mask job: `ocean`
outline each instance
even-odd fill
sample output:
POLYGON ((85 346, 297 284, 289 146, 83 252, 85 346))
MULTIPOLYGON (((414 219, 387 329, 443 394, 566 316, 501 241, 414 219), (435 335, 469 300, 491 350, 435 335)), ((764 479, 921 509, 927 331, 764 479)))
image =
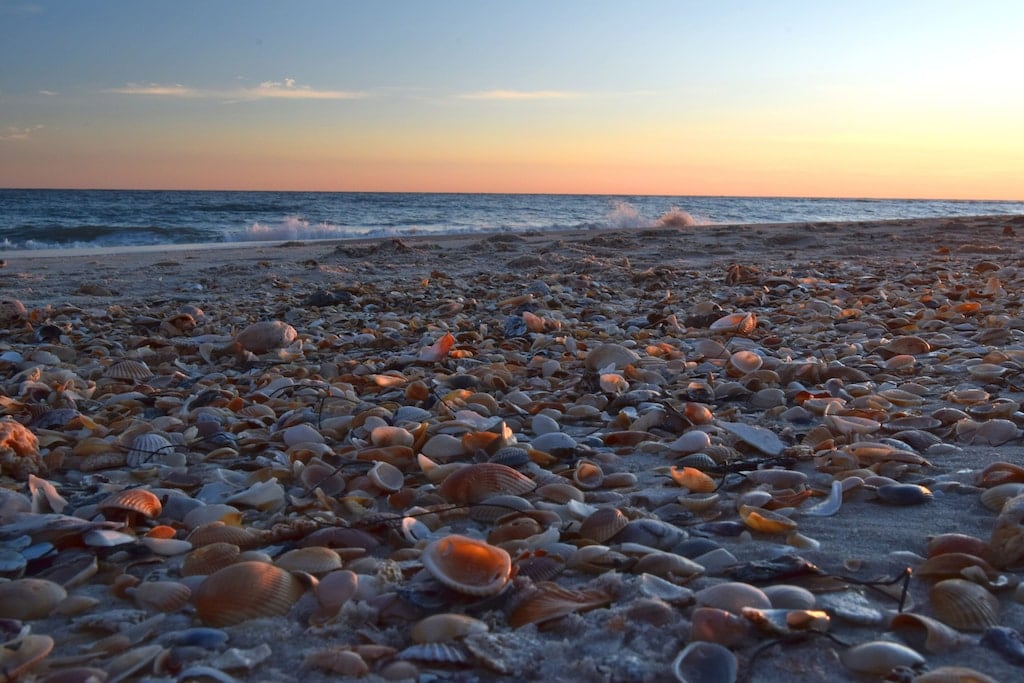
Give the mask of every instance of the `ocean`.
POLYGON ((67 249, 331 239, 509 231, 550 231, 607 227, 642 228, 666 225, 849 221, 1024 213, 1024 202, 920 200, 677 196, 634 196, 322 192, 56 190, 0 189, 0 250, 67 249))

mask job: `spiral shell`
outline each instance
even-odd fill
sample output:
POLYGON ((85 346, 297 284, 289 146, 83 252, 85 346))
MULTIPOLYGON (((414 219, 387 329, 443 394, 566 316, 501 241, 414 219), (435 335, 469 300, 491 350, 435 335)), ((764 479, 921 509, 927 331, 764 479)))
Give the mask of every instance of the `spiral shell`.
POLYGON ((511 574, 511 558, 505 550, 479 540, 459 535, 450 535, 430 543, 424 549, 420 558, 426 570, 447 587, 464 594, 476 596, 486 596, 500 592, 509 581, 511 574))
POLYGON ((207 577, 196 590, 194 600, 198 617, 208 626, 219 627, 234 625, 250 619, 285 615, 303 594, 304 586, 300 580, 288 572, 273 565, 260 562, 245 561, 233 564, 207 577))

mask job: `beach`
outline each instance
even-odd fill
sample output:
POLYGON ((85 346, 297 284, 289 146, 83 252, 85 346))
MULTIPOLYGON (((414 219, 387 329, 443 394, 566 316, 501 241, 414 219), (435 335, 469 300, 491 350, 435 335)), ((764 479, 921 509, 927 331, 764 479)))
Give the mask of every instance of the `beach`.
POLYGON ((713 609, 733 610, 704 631, 733 653, 739 681, 879 680, 892 668, 851 649, 877 640, 904 644, 891 655, 917 673, 960 665, 1001 681, 1016 679, 1023 661, 1024 591, 1017 589, 1024 553, 992 537, 1003 502, 987 491, 1024 482, 1022 463, 1024 216, 983 216, 842 223, 796 223, 519 232, 78 252, 6 252, 0 274, 5 330, 0 338, 5 420, 27 427, 39 443, 32 453, 3 443, 0 546, 27 559, 9 578, 53 576, 77 600, 21 620, 53 650, 26 668, 22 680, 50 680, 61 671, 94 666, 116 680, 325 681, 347 673, 369 679, 674 681, 673 663, 713 609), (222 625, 195 601, 205 575, 182 571, 201 544, 185 511, 215 504, 236 509, 221 520, 251 534, 236 545, 250 561, 273 565, 324 528, 357 528, 364 536, 307 545, 332 549, 330 570, 296 567, 302 586, 282 612, 222 625), (513 564, 498 588, 452 588, 422 556, 455 535, 501 547, 513 564), (43 513, 124 522, 108 540, 83 527, 57 535, 23 525, 43 513), (140 488, 156 492, 163 508, 150 517, 102 511, 105 496, 140 488), (462 464, 501 463, 501 482, 463 493, 443 483, 462 464), (980 586, 985 614, 950 617, 936 584, 980 586), (474 618, 434 646, 414 625, 432 614, 459 613, 474 618), (357 591, 329 607, 325 576, 346 569, 359 578, 357 591), (167 607, 141 597, 152 581, 188 587, 189 598, 167 607), (722 608, 710 588, 729 583, 759 587, 749 603, 722 608), (506 515, 480 511, 487 498, 510 490, 530 507, 506 515), (979 542, 952 539, 956 560, 929 561, 929 538, 957 532, 979 542), (760 626, 740 609, 791 609, 782 626, 760 626), (131 464, 133 439, 156 433, 168 443, 131 464), (623 523, 607 536, 584 523, 600 509, 623 523), (393 487, 370 477, 382 461, 401 474, 393 487), (28 474, 54 484, 57 498, 29 492, 28 474), (245 333, 260 321, 277 321, 268 341, 245 333), (157 525, 178 545, 140 541, 157 525), (145 363, 142 375, 112 371, 124 359, 145 363), (206 624, 228 635, 207 643, 195 630, 206 624), (924 639, 933 618, 957 628, 924 639), (799 557, 808 564, 783 569, 778 557, 799 557), (40 558, 22 551, 48 543, 40 558), (780 605, 757 602, 778 592, 780 605))

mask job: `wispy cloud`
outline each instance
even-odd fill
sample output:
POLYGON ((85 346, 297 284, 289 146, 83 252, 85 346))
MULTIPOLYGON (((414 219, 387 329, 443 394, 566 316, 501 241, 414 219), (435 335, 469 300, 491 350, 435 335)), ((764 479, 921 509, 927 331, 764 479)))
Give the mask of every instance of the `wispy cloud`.
POLYGON ((19 141, 29 139, 37 131, 45 127, 41 124, 37 124, 29 127, 22 127, 8 126, 0 130, 0 141, 19 141))
POLYGON ((58 92, 50 90, 44 89, 38 90, 38 94, 45 96, 55 96, 59 94, 58 92))
POLYGON ((458 95, 459 99, 477 100, 515 101, 534 100, 570 99, 583 97, 583 93, 571 91, 561 91, 539 90, 531 91, 499 89, 480 91, 458 95))
POLYGON ((205 99, 214 99, 234 101, 269 99, 318 100, 336 100, 357 99, 366 97, 365 93, 354 91, 316 89, 310 86, 298 84, 294 78, 286 78, 280 81, 265 81, 254 87, 243 87, 228 89, 208 89, 194 88, 179 84, 141 84, 129 83, 124 87, 107 90, 106 92, 123 95, 205 99))

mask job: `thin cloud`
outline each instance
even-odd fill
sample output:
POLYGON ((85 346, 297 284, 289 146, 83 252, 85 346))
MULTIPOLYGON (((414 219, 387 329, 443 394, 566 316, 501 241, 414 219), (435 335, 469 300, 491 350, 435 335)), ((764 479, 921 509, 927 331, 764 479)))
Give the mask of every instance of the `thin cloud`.
POLYGON ((106 92, 123 95, 179 98, 212 99, 235 101, 266 99, 323 100, 334 100, 355 99, 366 97, 365 93, 339 90, 322 90, 299 84, 293 78, 286 78, 281 81, 265 81, 254 87, 229 89, 224 90, 191 88, 180 84, 165 85, 153 83, 143 85, 130 83, 124 87, 107 90, 106 92))
POLYGON ((532 91, 497 89, 463 94, 457 96, 461 99, 474 100, 509 101, 572 99, 582 97, 582 93, 570 91, 558 91, 542 90, 532 91))
POLYGON ((59 94, 58 92, 50 90, 42 89, 38 91, 38 94, 45 96, 55 96, 59 94))
POLYGON ((19 141, 29 139, 35 132, 45 127, 40 124, 28 127, 22 127, 8 126, 0 131, 0 141, 19 141))

